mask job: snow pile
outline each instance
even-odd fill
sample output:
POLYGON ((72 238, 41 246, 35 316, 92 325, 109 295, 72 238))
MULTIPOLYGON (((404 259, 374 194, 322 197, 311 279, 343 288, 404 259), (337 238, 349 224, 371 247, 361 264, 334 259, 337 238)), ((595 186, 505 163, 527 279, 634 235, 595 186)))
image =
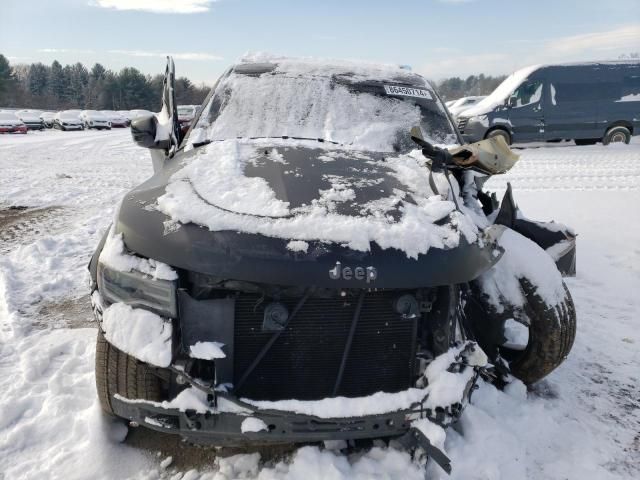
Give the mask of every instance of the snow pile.
POLYGON ((353 190, 337 184, 312 204, 289 210, 287 202, 276 201, 274 193, 264 179, 243 176, 245 163, 257 155, 257 147, 253 142, 231 140, 207 145, 184 167, 172 176, 166 188, 166 193, 158 198, 158 209, 178 222, 203 225, 213 231, 231 230, 301 241, 315 240, 330 243, 344 244, 355 250, 369 251, 371 241, 383 248, 395 248, 403 251, 411 258, 427 252, 429 248, 452 248, 458 245, 461 233, 470 243, 477 239, 477 230, 471 219, 455 210, 454 203, 434 194, 428 187, 428 172, 413 157, 405 155, 388 159, 387 163, 394 169, 399 180, 407 182, 407 187, 413 194, 416 204, 405 202, 400 208, 402 216, 396 223, 376 213, 355 217, 334 213, 331 208, 332 202, 349 200, 353 190), (434 223, 448 216, 452 220, 439 226, 434 223))
POLYGON ((173 179, 188 179, 194 191, 199 197, 213 202, 219 208, 245 214, 275 217, 285 216, 289 214, 289 203, 277 199, 275 193, 264 178, 256 177, 248 177, 244 175, 245 166, 259 155, 258 148, 250 144, 230 141, 209 145, 200 150, 196 158, 175 175, 173 179))
POLYGON ((308 250, 309 246, 308 242, 302 241, 291 241, 287 243, 287 249, 294 252, 302 252, 306 253, 308 250))
POLYGON ((235 413, 245 415, 250 415, 252 411, 244 408, 222 397, 217 397, 217 408, 213 407, 208 400, 208 393, 194 387, 188 387, 181 391, 170 401, 157 402, 139 399, 131 399, 115 394, 117 398, 125 402, 134 404, 139 403, 147 404, 166 409, 175 409, 183 412, 187 410, 193 410, 198 413, 215 413, 224 412, 235 413))
POLYGON ((253 432, 268 431, 268 427, 265 422, 260 419, 253 417, 249 417, 242 422, 241 427, 241 433, 253 432))
POLYGON ((102 320, 102 326, 107 340, 117 348, 142 361, 161 367, 169 366, 172 358, 171 352, 172 326, 170 321, 165 321, 159 316, 147 310, 134 308, 123 303, 114 303, 104 310, 102 320))
POLYGON ((115 270, 125 272, 129 272, 133 270, 149 275, 155 279, 168 280, 174 280, 178 278, 177 273, 169 266, 161 262, 151 259, 145 259, 126 252, 123 240, 123 235, 114 233, 114 227, 112 227, 109 233, 98 261, 115 270))
POLYGON ((189 354, 192 358, 196 358, 204 360, 212 360, 218 358, 225 358, 226 356, 222 349, 225 344, 218 342, 203 342, 199 341, 195 344, 190 346, 189 350, 189 354))
POLYGON ((500 312, 504 311, 504 302, 517 307, 524 307, 526 300, 520 283, 521 279, 528 280, 545 303, 552 306, 557 305, 563 301, 565 297, 564 285, 560 274, 552 258, 532 241, 512 230, 506 229, 497 242, 506 251, 493 268, 482 274, 478 279, 481 289, 488 297, 492 305, 500 312))

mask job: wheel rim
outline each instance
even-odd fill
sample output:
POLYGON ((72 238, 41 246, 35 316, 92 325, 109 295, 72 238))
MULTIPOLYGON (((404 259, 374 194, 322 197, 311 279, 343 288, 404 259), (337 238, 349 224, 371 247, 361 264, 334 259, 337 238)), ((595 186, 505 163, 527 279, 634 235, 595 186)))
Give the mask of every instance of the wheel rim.
POLYGON ((612 135, 611 140, 612 143, 619 143, 626 142, 626 136, 624 133, 620 132, 617 132, 612 135))

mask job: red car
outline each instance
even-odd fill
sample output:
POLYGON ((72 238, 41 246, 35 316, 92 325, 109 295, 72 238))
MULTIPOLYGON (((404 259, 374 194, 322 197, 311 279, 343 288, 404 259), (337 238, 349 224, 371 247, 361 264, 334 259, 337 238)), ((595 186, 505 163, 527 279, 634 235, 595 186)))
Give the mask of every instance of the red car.
POLYGON ((197 112, 197 106, 193 105, 179 105, 177 108, 178 117, 178 121, 183 135, 185 135, 194 119, 197 112))
POLYGON ((20 133, 27 134, 27 126, 11 112, 0 112, 0 133, 20 133))

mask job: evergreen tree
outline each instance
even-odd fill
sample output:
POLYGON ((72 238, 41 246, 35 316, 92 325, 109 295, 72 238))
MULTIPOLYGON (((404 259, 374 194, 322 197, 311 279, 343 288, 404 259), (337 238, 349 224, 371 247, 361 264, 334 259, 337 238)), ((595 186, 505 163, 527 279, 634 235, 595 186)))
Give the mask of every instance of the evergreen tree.
POLYGON ((16 87, 16 80, 10 65, 7 59, 0 53, 0 106, 2 106, 9 103, 9 97, 16 87))
POLYGON ((41 63, 35 63, 30 66, 28 77, 28 89, 31 94, 35 96, 42 96, 47 93, 48 73, 47 67, 41 63))
POLYGON ((56 102, 60 102, 64 98, 65 94, 65 77, 62 66, 57 60, 54 60, 51 66, 49 74, 49 83, 48 81, 49 91, 50 95, 54 98, 56 102))

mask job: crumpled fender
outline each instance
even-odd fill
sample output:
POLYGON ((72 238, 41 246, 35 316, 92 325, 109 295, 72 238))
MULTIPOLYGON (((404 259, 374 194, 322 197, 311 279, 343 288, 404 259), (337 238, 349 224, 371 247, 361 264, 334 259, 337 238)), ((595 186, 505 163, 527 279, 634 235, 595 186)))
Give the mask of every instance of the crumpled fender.
POLYGON ((562 224, 554 222, 539 222, 525 218, 514 201, 511 184, 508 182, 506 191, 502 200, 499 212, 494 222, 497 225, 503 225, 519 233, 537 244, 552 257, 563 276, 574 277, 576 273, 576 242, 577 234, 570 228, 562 224))

